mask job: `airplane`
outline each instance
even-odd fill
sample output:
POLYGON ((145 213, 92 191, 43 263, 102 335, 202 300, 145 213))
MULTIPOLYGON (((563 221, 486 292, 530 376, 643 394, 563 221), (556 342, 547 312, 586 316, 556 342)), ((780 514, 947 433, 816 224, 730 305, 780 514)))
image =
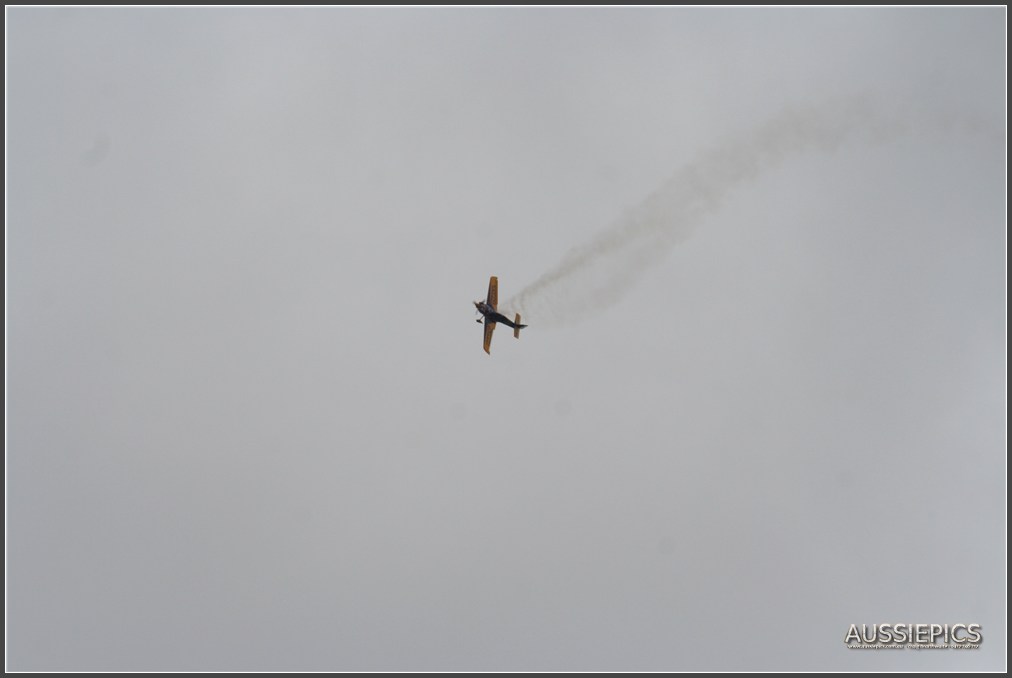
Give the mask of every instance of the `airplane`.
POLYGON ((514 337, 519 339, 521 329, 528 326, 520 323, 521 317, 519 313, 515 313, 515 320, 511 321, 503 315, 497 312, 497 277, 491 275, 488 290, 486 301, 475 301, 474 304, 478 312, 482 313, 483 319, 475 319, 479 323, 484 322, 484 351, 490 355, 490 346, 493 332, 497 323, 502 323, 514 329, 514 337))

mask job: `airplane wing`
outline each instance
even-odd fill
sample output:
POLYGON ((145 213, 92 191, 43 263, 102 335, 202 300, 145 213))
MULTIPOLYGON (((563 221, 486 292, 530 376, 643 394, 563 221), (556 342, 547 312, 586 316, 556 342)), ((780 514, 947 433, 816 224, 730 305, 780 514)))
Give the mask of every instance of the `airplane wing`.
POLYGON ((491 321, 486 318, 484 328, 484 349, 486 353, 490 354, 490 348, 493 332, 496 326, 496 321, 491 321))
POLYGON ((490 278, 488 292, 486 301, 493 309, 497 308, 497 276, 491 276, 490 278))

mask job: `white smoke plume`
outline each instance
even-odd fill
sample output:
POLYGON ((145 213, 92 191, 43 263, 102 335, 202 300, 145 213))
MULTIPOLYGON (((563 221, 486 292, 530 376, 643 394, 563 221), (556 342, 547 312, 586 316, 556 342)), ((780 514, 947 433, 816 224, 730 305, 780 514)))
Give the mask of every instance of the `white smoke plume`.
POLYGON ((862 98, 834 102, 822 106, 790 109, 740 137, 716 147, 676 172, 670 179, 596 238, 570 252, 555 266, 504 304, 502 309, 508 316, 516 312, 544 328, 572 324, 619 301, 648 268, 659 263, 675 245, 687 238, 703 216, 718 209, 728 191, 801 152, 812 150, 828 152, 851 140, 877 142, 892 138, 904 129, 897 117, 883 115, 870 99, 862 98))

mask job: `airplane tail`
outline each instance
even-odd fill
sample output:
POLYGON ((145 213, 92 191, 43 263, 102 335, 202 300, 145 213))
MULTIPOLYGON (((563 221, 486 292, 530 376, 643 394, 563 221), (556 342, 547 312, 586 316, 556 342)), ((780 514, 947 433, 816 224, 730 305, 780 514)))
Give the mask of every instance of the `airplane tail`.
POLYGON ((528 326, 520 324, 521 317, 519 313, 515 313, 514 330, 514 337, 519 339, 521 329, 528 326))

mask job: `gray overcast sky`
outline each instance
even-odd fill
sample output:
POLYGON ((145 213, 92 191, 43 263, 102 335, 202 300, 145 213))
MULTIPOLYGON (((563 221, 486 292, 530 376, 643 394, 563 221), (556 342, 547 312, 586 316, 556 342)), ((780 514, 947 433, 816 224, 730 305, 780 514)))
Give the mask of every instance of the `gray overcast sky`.
POLYGON ((17 9, 7 9, 7 663, 9 669, 1004 669, 1006 646, 1006 210, 1006 9, 17 9), (984 642, 977 651, 847 651, 843 641, 850 623, 981 623, 984 642), (533 289, 523 340, 500 328, 487 357, 471 307, 498 274, 501 300, 533 289), (847 134, 810 133, 841 119, 847 134))

